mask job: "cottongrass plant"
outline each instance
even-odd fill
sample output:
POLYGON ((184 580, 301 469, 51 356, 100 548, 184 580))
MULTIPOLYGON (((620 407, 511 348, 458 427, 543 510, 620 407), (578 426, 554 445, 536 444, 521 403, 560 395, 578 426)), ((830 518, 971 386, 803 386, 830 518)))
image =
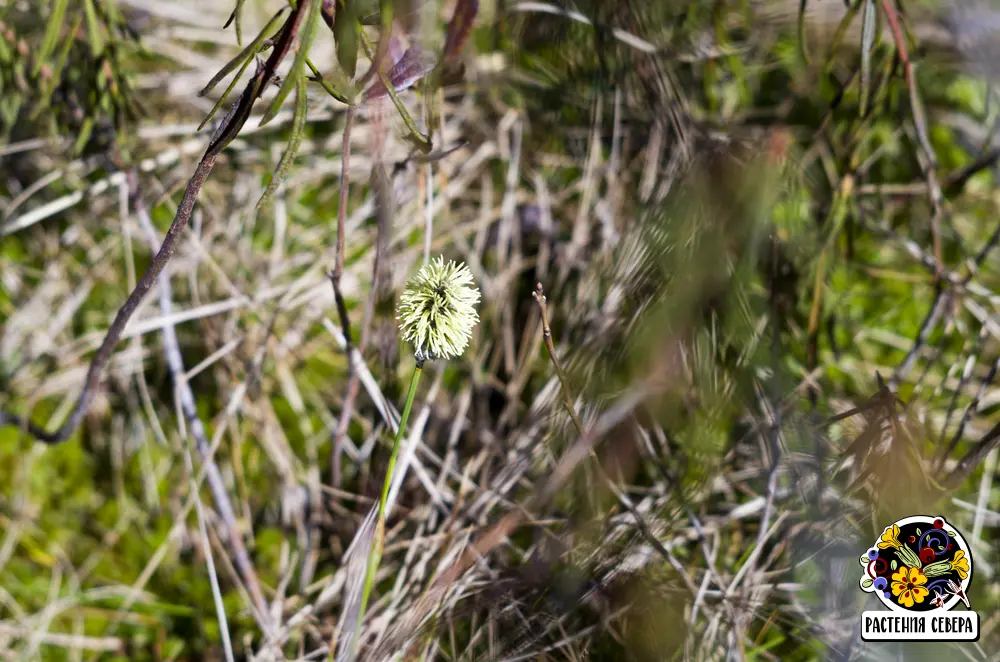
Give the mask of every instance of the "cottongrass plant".
MULTIPOLYGON (((464 263, 447 262, 440 256, 426 264, 406 285, 396 309, 397 319, 403 340, 412 345, 416 363, 395 437, 378 505, 359 604, 355 607, 347 597, 342 617, 353 620, 353 632, 342 632, 337 660, 350 660, 356 657, 361 627, 383 550, 387 502, 403 437, 425 361, 460 357, 466 349, 473 330, 479 319, 476 308, 481 296, 470 271, 464 263), (352 612, 357 609, 356 619, 351 619, 352 612)), ((363 553, 364 541, 374 513, 370 513, 359 532, 359 554, 363 553)))

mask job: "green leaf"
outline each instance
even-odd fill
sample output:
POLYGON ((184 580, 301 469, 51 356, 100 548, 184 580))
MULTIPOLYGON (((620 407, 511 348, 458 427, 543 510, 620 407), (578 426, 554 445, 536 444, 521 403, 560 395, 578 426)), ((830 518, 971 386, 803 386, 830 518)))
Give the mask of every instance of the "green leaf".
POLYGON ((242 17, 243 7, 245 0, 236 0, 236 5, 229 19, 223 27, 225 30, 230 24, 235 22, 235 26, 237 41, 237 45, 242 45, 242 17))
MULTIPOLYGON (((247 65, 258 51, 263 43, 268 37, 272 36, 273 29, 284 12, 283 7, 269 21, 254 40, 220 70, 198 94, 198 96, 205 96, 226 76, 238 67, 242 65, 240 72, 244 71, 247 65)), ((232 88, 226 91, 227 96, 232 88)), ((237 75, 236 80, 241 76, 237 75)))
POLYGON ((338 63, 349 78, 353 78, 356 72, 358 49, 358 25, 356 13, 356 8, 351 0, 346 0, 335 14, 334 23, 334 32, 336 43, 338 63))
POLYGON ((890 564, 890 567, 892 571, 894 571, 898 568, 898 564, 896 559, 893 559, 890 564))
POLYGON ((52 96, 59 85, 66 65, 71 47, 76 40, 82 24, 82 17, 78 14, 67 37, 63 42, 61 49, 51 73, 51 77, 46 84, 32 113, 31 118, 36 119, 44 109, 50 106, 52 96))
POLYGON ((871 578, 865 579, 861 586, 865 589, 869 588, 874 584, 874 580, 873 581, 871 578))
POLYGON ((92 51, 95 56, 100 54, 104 49, 104 44, 98 20, 97 13, 92 0, 84 0, 84 7, 88 31, 88 35, 92 51))
POLYGON ((916 529, 916 536, 920 536, 921 534, 921 529, 917 528, 919 529, 916 529))
POLYGON ((55 48, 63 23, 68 3, 68 0, 54 0, 52 10, 46 28, 42 43, 40 47, 33 72, 33 74, 37 76, 41 67, 48 59, 55 48))
POLYGON ((79 154, 90 139, 94 126, 94 121, 93 117, 86 117, 82 124, 76 141, 73 148, 73 154, 79 154))
POLYGON ((863 17, 861 53, 861 79, 860 116, 865 114, 868 101, 871 75, 871 54, 875 44, 877 31, 876 26, 876 11, 875 0, 864 0, 865 5, 863 17))
POLYGON ((236 76, 232 80, 223 94, 218 100, 214 106, 201 123, 198 128, 199 131, 207 125, 215 115, 227 99, 249 65, 253 61, 252 57, 246 59, 236 76))
POLYGON ((839 49, 847 30, 853 22, 860 7, 863 1, 861 2, 855 2, 851 3, 850 7, 840 22, 835 32, 832 40, 828 49, 829 55, 824 64, 824 70, 828 72, 836 60, 835 55, 839 49))
POLYGON ((309 14, 305 21, 303 31, 300 36, 298 48, 290 69, 276 95, 269 106, 261 120, 260 126, 265 125, 274 118, 279 111, 285 99, 298 84, 300 79, 305 80, 303 71, 304 63, 316 34, 321 10, 321 0, 310 0, 308 10, 309 14))
POLYGON ((945 546, 941 545, 938 546, 938 551, 943 551, 947 548, 945 546))
POLYGON ((339 101, 348 105, 353 105, 357 92, 355 87, 339 69, 332 71, 333 82, 328 81, 313 63, 307 58, 306 63, 313 75, 313 78, 326 92, 339 101))
POLYGON ((947 535, 953 538, 955 538, 957 537, 957 533, 953 531, 947 531, 947 535))
POLYGON ((293 117, 291 134, 285 151, 282 156, 270 181, 257 204, 258 209, 269 201, 284 179, 299 149, 305 128, 307 112, 307 105, 306 82, 305 78, 300 76, 296 85, 296 103, 293 117))

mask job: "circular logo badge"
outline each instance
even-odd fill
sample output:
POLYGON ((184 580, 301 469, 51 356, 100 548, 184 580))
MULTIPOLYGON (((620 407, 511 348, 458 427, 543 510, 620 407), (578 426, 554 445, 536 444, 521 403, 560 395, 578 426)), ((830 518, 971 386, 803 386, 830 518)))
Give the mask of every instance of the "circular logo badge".
POLYGON ((899 612, 926 612, 939 609, 950 610, 961 602, 970 608, 966 592, 971 579, 973 568, 970 550, 963 537, 942 516, 917 516, 901 519, 886 527, 881 535, 860 559, 864 572, 860 581, 861 590, 874 594, 891 610, 899 612))

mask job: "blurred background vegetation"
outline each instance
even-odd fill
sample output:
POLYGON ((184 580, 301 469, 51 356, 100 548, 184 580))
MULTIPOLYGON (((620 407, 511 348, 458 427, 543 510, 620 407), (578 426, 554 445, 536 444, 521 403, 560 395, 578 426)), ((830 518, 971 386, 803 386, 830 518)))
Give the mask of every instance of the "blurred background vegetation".
POLYGON ((392 419, 414 362, 394 332, 394 296, 429 254, 466 261, 483 291, 479 326, 463 359, 428 364, 408 430, 413 456, 387 531, 377 589, 360 630, 360 659, 569 660, 1000 659, 1000 485, 996 474, 1000 429, 1000 292, 997 63, 1000 6, 981 0, 781 0, 517 2, 513 0, 173 0, 8 0, 0 4, 0 408, 51 432, 71 419, 91 362, 114 317, 149 267, 173 218, 179 218, 176 253, 126 328, 82 418, 63 444, 37 443, 21 424, 0 427, 0 657, 13 660, 324 659, 352 626, 344 607, 358 574, 347 554, 387 470, 392 419), (915 514, 943 515, 966 536, 976 563, 969 597, 981 620, 978 644, 873 644, 859 640, 858 617, 876 602, 858 589, 858 557, 893 519, 915 514), (188 218, 180 196, 206 151, 221 153, 188 218), (368 74, 372 56, 385 52, 386 67, 368 74))

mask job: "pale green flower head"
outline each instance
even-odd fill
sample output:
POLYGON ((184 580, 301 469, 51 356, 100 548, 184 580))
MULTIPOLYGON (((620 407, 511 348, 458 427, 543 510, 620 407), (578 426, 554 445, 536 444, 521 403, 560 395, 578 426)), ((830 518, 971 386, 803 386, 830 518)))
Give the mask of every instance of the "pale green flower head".
POLYGON ((479 320, 475 306, 480 300, 480 292, 476 286, 471 272, 465 264, 452 261, 445 262, 442 255, 422 267, 418 274, 409 280, 400 298, 396 311, 400 329, 404 341, 411 343, 418 361, 453 358, 461 355, 467 346, 473 329, 479 320))

